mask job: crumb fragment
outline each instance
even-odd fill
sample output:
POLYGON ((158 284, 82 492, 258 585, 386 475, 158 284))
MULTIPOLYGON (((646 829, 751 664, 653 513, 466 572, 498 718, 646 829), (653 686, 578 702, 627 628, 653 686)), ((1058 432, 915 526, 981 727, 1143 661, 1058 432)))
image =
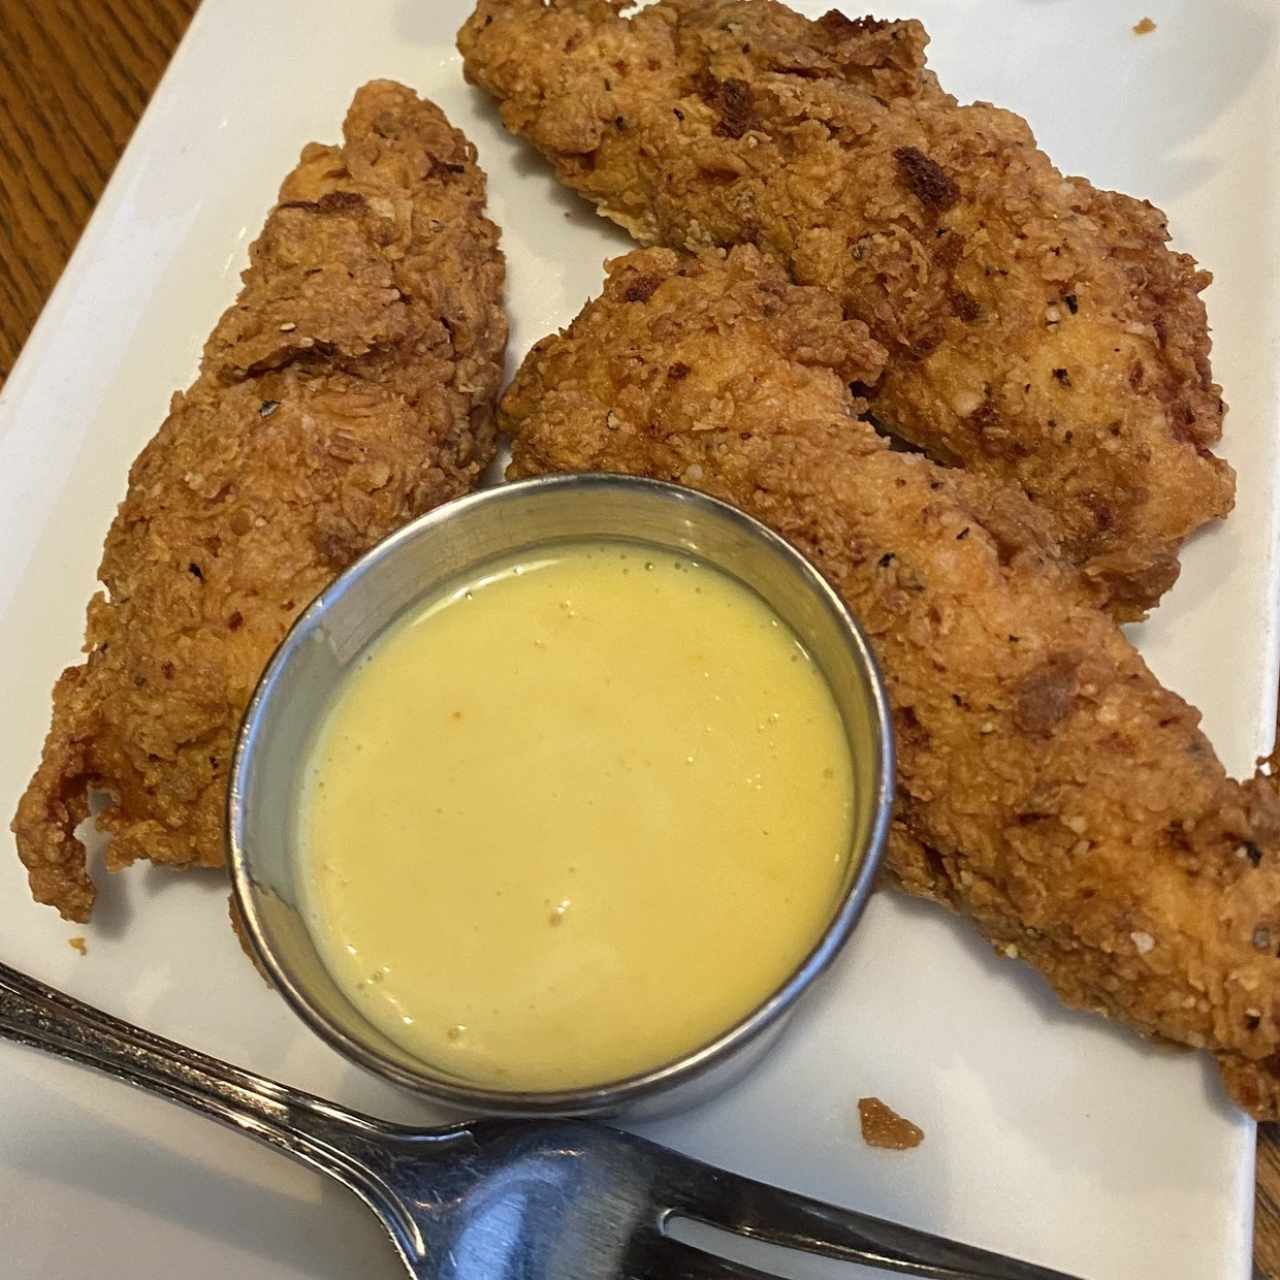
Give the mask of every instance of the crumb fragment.
POLYGON ((865 1097, 858 1100, 859 1115, 862 1138, 869 1146, 894 1150, 907 1150, 917 1147, 924 1139, 924 1130, 896 1112, 877 1097, 865 1097))
POLYGON ((1139 22, 1134 25, 1132 29, 1135 35, 1141 36, 1149 34, 1153 32, 1157 29, 1157 24, 1149 17, 1143 17, 1139 22))
POLYGON ((82 955, 87 955, 87 943, 84 936, 79 935, 68 938, 68 945, 82 955))

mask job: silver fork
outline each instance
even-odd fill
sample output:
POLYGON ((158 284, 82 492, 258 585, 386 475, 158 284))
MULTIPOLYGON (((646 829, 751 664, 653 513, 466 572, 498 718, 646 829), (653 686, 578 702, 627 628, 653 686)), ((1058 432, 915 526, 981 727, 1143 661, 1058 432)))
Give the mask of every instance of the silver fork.
POLYGON ((664 1228, 682 1217, 772 1244, 937 1280, 1071 1280, 1060 1274, 730 1174, 621 1131, 583 1121, 479 1121, 423 1131, 386 1123, 261 1077, 134 1027, 0 964, 0 1035, 81 1063, 207 1115, 335 1178, 362 1199, 382 1221, 412 1277, 435 1280, 774 1280, 768 1272, 734 1262, 674 1238, 664 1228))

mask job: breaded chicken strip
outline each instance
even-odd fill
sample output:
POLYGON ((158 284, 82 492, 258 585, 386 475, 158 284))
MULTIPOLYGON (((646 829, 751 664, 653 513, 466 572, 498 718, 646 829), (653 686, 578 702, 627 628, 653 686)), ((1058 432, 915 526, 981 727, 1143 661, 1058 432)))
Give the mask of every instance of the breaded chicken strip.
POLYGON ((1091 603, 1080 573, 1061 559, 1041 514, 1014 486, 894 451, 859 416, 860 406, 847 390, 866 364, 865 340, 827 290, 792 285, 776 262, 749 246, 692 260, 663 249, 636 252, 611 264, 606 290, 567 330, 536 345, 502 403, 499 422, 514 438, 513 477, 574 470, 622 471, 685 483, 735 503, 788 538, 816 563, 862 620, 881 659, 894 711, 899 766, 889 865, 904 888, 965 912, 1002 953, 1031 961, 1069 1004, 1121 1018, 1139 1030, 1217 1053, 1233 1094, 1258 1116, 1277 1116, 1276 1053, 1280 1046, 1280 809, 1269 782, 1237 784, 1226 777, 1190 706, 1160 686, 1114 622, 1091 603))
POLYGON ((1168 251, 1165 218, 1154 206, 1062 176, 1042 153, 1022 118, 984 103, 961 107, 923 66, 926 36, 919 22, 850 21, 834 11, 813 22, 770 0, 663 0, 627 19, 607 0, 481 0, 458 38, 468 76, 496 96, 507 128, 528 139, 554 163, 558 176, 642 241, 691 249, 753 242, 783 258, 799 283, 826 285, 886 349, 889 361, 877 386, 865 389, 876 421, 943 462, 1015 482, 1053 514, 1064 553, 1100 583, 1120 619, 1140 617, 1176 579, 1181 541, 1233 505, 1233 473, 1208 451, 1220 435, 1223 406, 1210 372, 1208 330, 1199 293, 1211 280, 1188 256, 1168 251))
POLYGON ((241 293, 207 340, 197 381, 173 400, 169 416, 131 468, 128 493, 109 532, 99 574, 105 589, 89 602, 85 662, 64 672, 53 691, 53 721, 40 763, 11 824, 34 896, 73 920, 87 920, 96 895, 75 830, 95 789, 111 797, 97 824, 111 833, 107 865, 116 870, 140 858, 175 866, 223 864, 223 809, 229 754, 242 711, 266 662, 295 616, 330 579, 367 548, 410 518, 473 487, 496 447, 493 417, 507 330, 501 304, 504 270, 496 227, 484 217, 485 183, 472 146, 436 107, 395 82, 374 82, 358 90, 345 122, 343 146, 308 145, 252 249, 241 293))

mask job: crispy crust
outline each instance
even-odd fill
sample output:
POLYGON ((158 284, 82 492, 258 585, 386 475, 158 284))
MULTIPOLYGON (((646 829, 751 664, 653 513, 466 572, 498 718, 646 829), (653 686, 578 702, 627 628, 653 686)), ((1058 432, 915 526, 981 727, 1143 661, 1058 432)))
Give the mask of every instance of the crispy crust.
POLYGON ((239 718, 264 664, 296 615, 322 586, 363 551, 412 516, 470 489, 494 454, 493 403, 499 387, 507 324, 500 306, 504 271, 496 227, 484 217, 485 185, 471 145, 434 106, 398 84, 379 80, 358 90, 346 120, 343 146, 308 145, 252 249, 242 291, 207 341, 197 382, 174 398, 169 416, 131 468, 128 493, 107 536, 100 574, 104 589, 89 602, 85 662, 64 672, 53 691, 53 727, 12 825, 34 897, 74 920, 88 919, 96 893, 75 831, 96 788, 112 798, 97 824, 112 835, 106 862, 114 870, 142 858, 173 866, 222 866, 223 798, 229 754, 239 718))
POLYGON ((1067 1003, 1121 1019, 1140 1031, 1216 1052, 1233 1095, 1262 1118, 1277 1116, 1275 1056, 1280 1037, 1280 809, 1270 782, 1236 783, 1226 777, 1190 706, 1159 685, 1115 623, 1092 603, 1088 581, 1063 559, 1045 516, 1013 486, 891 450, 864 421, 847 387, 865 361, 865 338, 827 291, 793 286, 773 260, 745 247, 692 260, 662 249, 638 252, 611 263, 605 292, 567 330, 536 345, 501 405, 501 424, 514 438, 513 476, 596 468, 649 475, 704 488, 764 520, 808 554, 854 608, 876 645, 893 702, 899 765, 889 864, 902 887, 969 915, 1000 952, 1032 962, 1067 1003))
POLYGON ((1165 217, 1151 205, 1062 176, 1039 149, 1023 119, 984 103, 962 106, 940 90, 923 60, 927 38, 919 22, 850 21, 834 13, 814 23, 769 0, 664 0, 625 19, 622 5, 592 0, 482 0, 458 37, 467 75, 498 98, 506 127, 529 140, 552 161, 560 178, 644 242, 699 249, 752 241, 786 261, 798 283, 829 286, 888 352, 884 375, 869 393, 877 422, 944 462, 1015 482, 1052 512, 1065 553, 1100 583, 1117 618, 1140 617, 1176 579, 1181 541, 1233 505, 1234 473, 1208 451, 1221 434, 1222 401, 1210 374, 1208 329, 1199 294, 1211 280, 1190 257, 1168 251, 1165 217))

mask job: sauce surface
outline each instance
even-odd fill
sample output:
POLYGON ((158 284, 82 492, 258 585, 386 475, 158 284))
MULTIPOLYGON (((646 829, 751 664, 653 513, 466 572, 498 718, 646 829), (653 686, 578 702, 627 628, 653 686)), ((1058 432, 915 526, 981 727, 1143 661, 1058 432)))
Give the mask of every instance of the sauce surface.
POLYGON ((713 568, 641 544, 559 545, 487 567, 471 583, 424 602, 377 640, 336 695, 314 744, 298 803, 304 894, 311 929, 333 976, 371 1022, 418 1059, 470 1082, 503 1089, 552 1089, 609 1083, 669 1062, 729 1029, 783 982, 817 940, 831 915, 847 868, 853 821, 851 762, 837 707, 822 674, 791 632, 753 592, 713 568))

